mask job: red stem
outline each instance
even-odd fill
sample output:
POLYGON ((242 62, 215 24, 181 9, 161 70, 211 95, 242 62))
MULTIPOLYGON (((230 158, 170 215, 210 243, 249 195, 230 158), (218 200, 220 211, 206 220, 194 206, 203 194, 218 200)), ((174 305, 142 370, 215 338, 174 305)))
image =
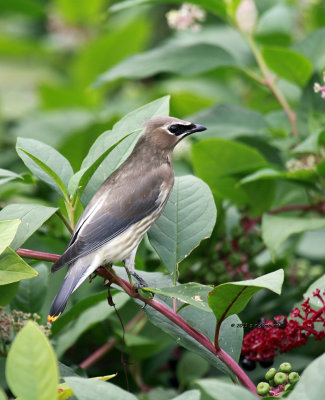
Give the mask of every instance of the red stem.
MULTIPOLYGON (((228 355, 225 351, 220 348, 216 349, 208 338, 188 324, 184 319, 184 318, 177 314, 171 309, 154 299, 150 299, 144 298, 125 280, 116 276, 113 269, 107 269, 104 267, 99 267, 96 271, 96 273, 121 287, 129 296, 140 299, 142 301, 155 309, 178 326, 206 348, 228 366, 229 369, 235 374, 245 387, 255 394, 256 394, 256 388, 254 384, 251 380, 235 361, 232 357, 228 355)), ((18 249, 17 254, 27 258, 39 259, 49 261, 55 261, 61 256, 54 254, 44 253, 23 249, 18 249)))

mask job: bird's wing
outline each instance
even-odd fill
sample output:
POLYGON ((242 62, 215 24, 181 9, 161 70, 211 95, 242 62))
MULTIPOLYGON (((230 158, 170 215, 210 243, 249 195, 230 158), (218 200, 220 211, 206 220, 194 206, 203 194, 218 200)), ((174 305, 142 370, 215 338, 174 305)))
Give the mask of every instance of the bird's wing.
POLYGON ((132 180, 128 179, 120 184, 111 186, 107 184, 107 190, 100 190, 91 203, 91 207, 86 208, 77 225, 73 233, 67 248, 59 260, 56 261, 52 267, 52 272, 55 272, 67 264, 70 264, 78 258, 87 255, 111 240, 123 232, 132 225, 151 213, 157 209, 161 203, 160 196, 164 179, 160 176, 151 172, 144 178, 140 178, 132 180))

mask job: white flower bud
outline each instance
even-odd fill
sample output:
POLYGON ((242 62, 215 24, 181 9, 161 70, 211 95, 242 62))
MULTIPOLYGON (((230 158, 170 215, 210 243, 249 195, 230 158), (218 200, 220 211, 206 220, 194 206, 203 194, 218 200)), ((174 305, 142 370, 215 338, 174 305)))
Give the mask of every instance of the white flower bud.
POLYGON ((258 15, 256 6, 254 0, 242 0, 240 4, 238 6, 236 10, 236 14, 235 16, 237 24, 240 30, 241 30, 248 33, 252 33, 255 27, 257 21, 257 17, 258 15))

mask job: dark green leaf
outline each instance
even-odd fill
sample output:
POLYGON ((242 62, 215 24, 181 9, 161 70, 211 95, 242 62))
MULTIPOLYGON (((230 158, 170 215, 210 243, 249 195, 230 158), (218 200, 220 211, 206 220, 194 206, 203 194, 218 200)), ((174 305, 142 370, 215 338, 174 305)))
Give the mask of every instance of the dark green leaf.
POLYGON ((178 363, 176 371, 178 380, 181 386, 184 387, 193 382, 193 381, 202 377, 207 373, 210 367, 208 362, 204 359, 198 355, 194 353, 186 352, 182 357, 178 363))
POLYGON ((292 48, 302 54, 306 57, 313 63, 314 69, 321 71, 324 69, 325 65, 324 55, 325 53, 325 41, 324 43, 325 28, 324 27, 312 32, 300 41, 294 44, 292 48))
POLYGON ((184 392, 180 395, 176 397, 172 397, 174 398, 171 400, 200 400, 201 396, 200 397, 200 392, 197 390, 191 390, 184 392))
POLYGON ((237 399, 246 400, 256 400, 256 396, 245 388, 232 384, 221 381, 217 379, 213 379, 206 379, 198 380, 194 385, 194 387, 198 387, 205 396, 204 398, 211 400, 239 400, 237 399))
MULTIPOLYGON (((9 284, 1 286, 0 297, 0 306, 5 306, 10 303, 10 302, 15 296, 18 290, 19 286, 19 282, 9 284)), ((0 261, 1 263, 1 258, 0 261)), ((1 266, 0 268, 1 270, 1 266)))
POLYGON ((10 389, 16 396, 26 400, 57 400, 58 369, 55 355, 50 343, 46 337, 35 323, 30 321, 18 334, 9 351, 6 368, 6 376, 10 389))
POLYGON ((57 208, 49 207, 37 204, 12 204, 7 206, 0 211, 0 221, 12 219, 20 219, 21 221, 14 239, 11 245, 12 248, 16 250, 47 220, 56 212, 57 208))
POLYGON ((266 123, 262 114, 258 112, 238 106, 229 104, 221 104, 205 110, 189 118, 190 119, 207 127, 207 131, 199 133, 195 139, 200 140, 209 137, 219 137, 229 139, 244 135, 254 136, 261 135, 268 132, 268 128, 266 123))
POLYGON ((7 285, 7 284, 19 281, 23 279, 27 279, 32 278, 38 275, 36 271, 32 268, 9 247, 0 255, 0 285, 7 285))
POLYGON ((264 214, 262 221, 262 233, 263 241, 270 251, 273 257, 275 257, 275 253, 278 247, 288 239, 291 235, 301 233, 305 231, 315 230, 320 229, 325 227, 325 220, 321 218, 309 218, 287 217, 277 216, 264 214))
POLYGON ((168 269, 170 273, 178 275, 176 271, 178 263, 186 257, 204 239, 210 236, 216 221, 216 210, 214 200, 209 188, 204 182, 193 176, 189 175, 176 178, 173 190, 162 214, 158 220, 150 230, 148 236, 151 243, 168 269))
POLYGON ((18 138, 16 147, 18 155, 21 157, 25 164, 32 172, 34 174, 54 188, 57 192, 67 198, 67 189, 68 183, 73 173, 72 168, 68 160, 52 147, 36 140, 24 138, 18 138))
POLYGON ((19 288, 17 294, 14 300, 11 305, 16 309, 26 312, 34 313, 39 312, 43 304, 47 289, 49 274, 48 267, 43 263, 41 263, 33 267, 38 274, 34 279, 21 280, 19 288))
POLYGON ((65 377, 65 380, 72 390, 78 400, 90 400, 99 399, 104 400, 108 399, 121 400, 137 400, 137 398, 132 394, 111 383, 107 382, 92 380, 84 378, 76 377, 65 377))
POLYGON ((293 171, 283 171, 277 170, 270 168, 263 168, 249 175, 242 179, 241 179, 240 183, 243 184, 264 180, 272 180, 279 179, 297 181, 310 183, 315 181, 317 177, 316 173, 314 169, 310 169, 293 171))
POLYGON ((97 85, 120 78, 143 78, 152 76, 158 73, 165 72, 175 73, 187 76, 196 75, 217 68, 227 66, 236 66, 237 62, 232 55, 220 47, 208 44, 182 45, 174 45, 168 44, 145 53, 138 54, 126 59, 109 70, 98 78, 96 82, 97 85), (196 62, 199 58, 200 62, 196 62))
MULTIPOLYGON (((97 323, 102 321, 108 318, 108 316, 115 312, 113 307, 110 307, 107 302, 107 300, 104 300, 99 303, 89 308, 81 314, 75 322, 64 332, 60 334, 57 340, 56 351, 58 357, 62 356, 66 349, 76 342, 79 337, 87 330, 89 329, 97 323)), ((113 300, 117 308, 122 307, 130 298, 124 293, 119 293, 113 296, 113 300)))
POLYGON ((262 55, 268 66, 279 76, 287 80, 302 86, 306 84, 310 77, 313 69, 312 65, 308 58, 299 53, 295 51, 283 48, 271 47, 264 47, 262 50, 262 55))
POLYGON ((237 314, 243 310, 253 295, 258 291, 264 288, 268 289, 280 295, 284 277, 284 273, 282 269, 262 276, 255 279, 238 282, 232 282, 219 285, 210 292, 208 296, 208 302, 217 319, 218 323, 222 320, 233 314, 237 314))

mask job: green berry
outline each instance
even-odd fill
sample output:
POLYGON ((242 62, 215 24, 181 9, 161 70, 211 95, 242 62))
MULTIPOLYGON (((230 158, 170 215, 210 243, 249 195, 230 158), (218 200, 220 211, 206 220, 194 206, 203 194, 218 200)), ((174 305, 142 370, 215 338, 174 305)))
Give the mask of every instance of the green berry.
POLYGON ((208 282, 215 282, 216 280, 216 276, 214 272, 215 271, 209 271, 205 276, 205 277, 208 282))
POLYGON ((250 248, 250 244, 251 244, 250 240, 247 236, 243 236, 239 238, 238 242, 238 246, 241 250, 246 251, 250 248))
POLYGON ((274 381, 274 379, 270 379, 272 380, 269 380, 269 383, 271 387, 275 387, 276 385, 274 381))
POLYGON ((292 366, 289 362, 285 362, 280 365, 278 370, 279 372, 283 372, 288 373, 292 371, 292 366))
POLYGON ((281 385, 287 382, 287 376, 286 374, 282 372, 277 372, 279 373, 276 373, 274 377, 274 381, 276 385, 281 385))
POLYGON ((291 384, 287 384, 286 386, 285 384, 285 391, 286 391, 291 388, 292 385, 291 384))
POLYGON ((265 378, 269 381, 273 379, 276 373, 277 372, 275 368, 272 368, 268 370, 265 375, 265 378))
POLYGON ((231 235, 236 238, 240 237, 243 233, 244 231, 242 227, 243 226, 238 225, 233 227, 232 227, 231 231, 231 235))
POLYGON ((296 372, 291 372, 289 375, 289 381, 290 383, 294 383, 298 382, 300 377, 298 373, 296 372))
POLYGON ((220 252, 225 255, 229 253, 230 253, 231 249, 232 251, 232 247, 230 243, 231 242, 225 241, 224 241, 221 246, 220 251, 220 252))
POLYGON ((217 274, 221 274, 225 272, 226 268, 226 266, 224 262, 220 261, 219 261, 215 264, 214 269, 217 274))
POLYGON ((230 254, 228 258, 229 263, 233 266, 237 266, 241 264, 242 262, 241 257, 239 253, 232 253, 234 254, 230 254))
POLYGON ((310 269, 309 273, 311 278, 316 278, 320 276, 321 274, 322 276, 323 271, 323 267, 320 265, 316 265, 311 268, 310 269))
POLYGON ((269 393, 270 387, 270 385, 268 383, 264 382, 260 382, 257 386, 257 393, 262 396, 263 396, 269 393))

